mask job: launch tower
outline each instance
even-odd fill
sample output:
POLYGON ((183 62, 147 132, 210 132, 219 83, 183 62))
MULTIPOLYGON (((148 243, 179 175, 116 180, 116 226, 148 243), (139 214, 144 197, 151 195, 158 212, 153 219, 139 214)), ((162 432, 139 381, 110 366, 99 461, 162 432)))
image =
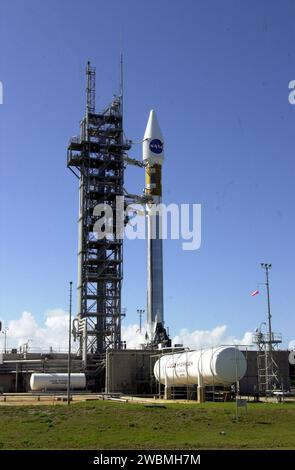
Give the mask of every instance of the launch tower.
POLYGON ((77 312, 76 332, 80 340, 80 351, 85 367, 88 357, 105 352, 107 348, 121 349, 121 294, 123 255, 123 240, 116 237, 116 221, 114 216, 113 236, 100 239, 96 236, 94 226, 98 218, 95 214, 95 207, 99 204, 106 204, 112 208, 114 215, 116 211, 116 196, 123 196, 124 168, 124 152, 130 149, 132 143, 124 140, 123 133, 122 100, 122 92, 101 112, 95 112, 95 68, 88 62, 86 70, 87 85, 86 90, 86 107, 85 114, 80 123, 80 136, 71 138, 69 143, 67 155, 67 167, 79 178, 78 261, 77 312))

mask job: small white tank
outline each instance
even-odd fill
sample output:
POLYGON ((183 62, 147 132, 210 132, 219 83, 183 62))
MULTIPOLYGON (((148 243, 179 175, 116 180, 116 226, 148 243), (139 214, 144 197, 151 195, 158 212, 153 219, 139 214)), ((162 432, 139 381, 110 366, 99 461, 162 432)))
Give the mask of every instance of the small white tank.
MULTIPOLYGON (((68 385, 68 373, 32 373, 30 380, 30 387, 32 391, 55 391, 66 390, 68 385)), ((81 373, 71 373, 70 384, 71 390, 76 389, 85 389, 86 385, 86 379, 85 374, 81 373)))
POLYGON ((234 346, 224 346, 215 348, 208 348, 201 350, 170 354, 164 355, 157 360, 154 367, 154 375, 157 381, 168 386, 181 386, 198 384, 200 378, 203 382, 203 386, 222 385, 227 386, 239 380, 245 375, 247 366, 244 354, 234 346))

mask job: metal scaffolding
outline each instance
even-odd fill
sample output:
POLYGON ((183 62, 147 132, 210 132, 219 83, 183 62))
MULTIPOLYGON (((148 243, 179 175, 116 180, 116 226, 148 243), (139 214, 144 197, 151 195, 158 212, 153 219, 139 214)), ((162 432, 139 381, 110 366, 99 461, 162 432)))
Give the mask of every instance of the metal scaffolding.
POLYGON ((95 223, 102 217, 96 215, 95 207, 99 204, 108 205, 116 215, 117 207, 117 196, 124 196, 124 162, 125 152, 131 148, 131 141, 125 141, 123 136, 122 95, 118 96, 101 112, 95 112, 95 68, 88 62, 86 70, 87 85, 86 90, 86 109, 85 114, 80 124, 80 136, 71 138, 69 143, 67 155, 67 166, 79 179, 79 186, 80 198, 79 205, 78 270, 77 301, 77 318, 75 331, 80 340, 80 351, 85 367, 88 359, 105 352, 108 348, 121 349, 121 320, 122 316, 121 301, 121 289, 123 274, 123 241, 116 229, 116 217, 113 218, 113 235, 99 239, 95 231, 95 223))
POLYGON ((282 342, 282 335, 279 333, 274 333, 272 330, 272 317, 270 303, 269 271, 273 265, 261 262, 261 267, 265 270, 266 280, 265 284, 267 296, 267 306, 268 310, 267 317, 268 321, 262 323, 253 336, 253 343, 257 345, 258 349, 257 354, 258 384, 260 394, 268 396, 274 394, 272 393, 282 387, 279 375, 279 368, 275 358, 275 351, 282 342), (262 325, 268 326, 268 330, 266 333, 262 333, 261 329, 262 325))
POLYGON ((258 345, 257 358, 258 381, 259 393, 262 395, 272 395, 275 390, 281 389, 282 386, 279 374, 279 368, 275 358, 276 351, 280 343, 282 343, 282 334, 272 332, 270 337, 270 333, 263 333, 259 329, 253 336, 253 343, 258 345))

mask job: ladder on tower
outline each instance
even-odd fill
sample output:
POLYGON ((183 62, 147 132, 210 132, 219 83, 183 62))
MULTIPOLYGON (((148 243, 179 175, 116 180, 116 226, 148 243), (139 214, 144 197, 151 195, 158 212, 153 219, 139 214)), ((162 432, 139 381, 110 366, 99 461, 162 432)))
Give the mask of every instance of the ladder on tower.
POLYGON ((282 341, 282 335, 277 333, 273 333, 270 339, 269 334, 258 332, 253 337, 253 342, 258 345, 257 358, 257 366, 258 388, 260 395, 272 395, 274 391, 281 388, 278 365, 275 359, 275 354, 278 346, 282 341))

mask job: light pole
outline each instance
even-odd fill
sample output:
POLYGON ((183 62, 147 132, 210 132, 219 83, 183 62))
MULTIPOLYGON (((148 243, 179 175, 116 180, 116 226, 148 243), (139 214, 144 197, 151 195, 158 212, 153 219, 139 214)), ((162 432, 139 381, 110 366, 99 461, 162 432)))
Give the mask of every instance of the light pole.
POLYGON ((261 267, 265 270, 266 276, 267 297, 268 313, 268 323, 269 343, 269 351, 273 350, 272 349, 272 327, 271 322, 272 314, 271 316, 270 297, 269 278, 269 271, 273 265, 265 263, 261 263, 261 267))
POLYGON ((145 312, 145 310, 143 309, 137 309, 137 313, 139 314, 140 320, 140 334, 142 331, 142 317, 145 312))
POLYGON ((261 263, 261 267, 265 270, 266 279, 267 297, 268 319, 268 337, 266 337, 266 340, 268 348, 265 351, 265 359, 266 373, 265 371, 266 377, 266 392, 272 390, 273 384, 273 366, 272 347, 272 343, 273 339, 272 334, 272 327, 271 320, 272 316, 271 314, 270 299, 269 276, 269 271, 273 265, 266 263, 261 263))
POLYGON ((69 292, 70 290, 69 297, 69 330, 68 337, 69 335, 68 342, 69 340, 68 347, 68 375, 67 394, 67 404, 70 405, 70 396, 71 376, 71 327, 72 299, 72 280, 70 283, 70 287, 69 292))

